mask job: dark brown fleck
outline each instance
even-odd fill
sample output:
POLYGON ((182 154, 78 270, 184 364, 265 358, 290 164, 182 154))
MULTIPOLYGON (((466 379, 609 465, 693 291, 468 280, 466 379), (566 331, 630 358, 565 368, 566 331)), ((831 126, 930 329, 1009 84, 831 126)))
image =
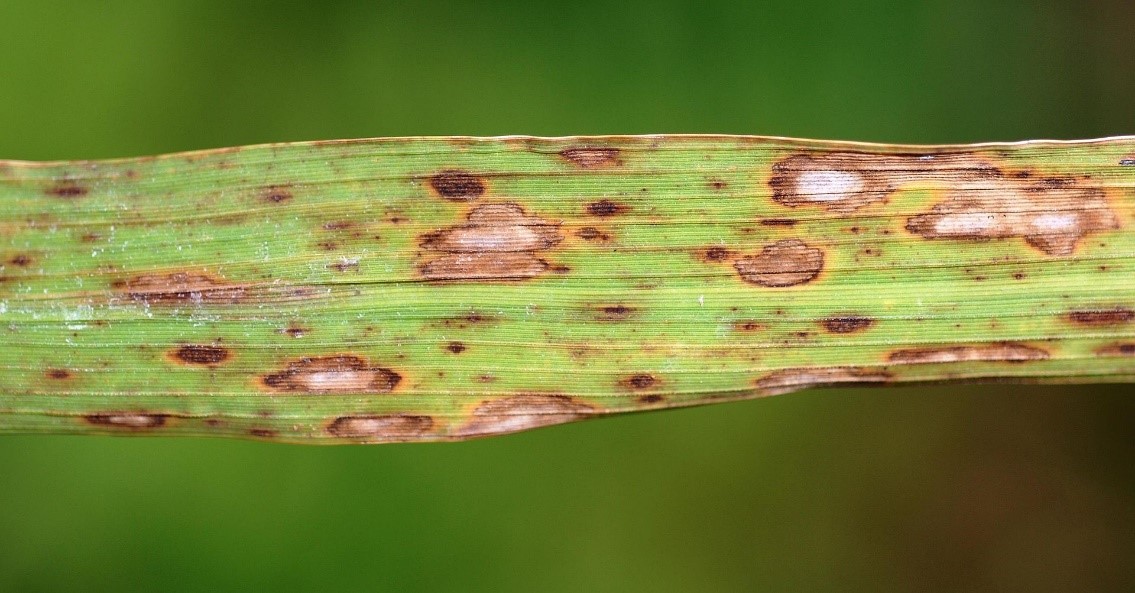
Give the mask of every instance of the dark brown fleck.
POLYGON ((753 320, 746 320, 734 322, 733 326, 735 330, 748 333, 751 332, 763 331, 767 329, 767 325, 753 320))
POLYGON ((724 189, 729 185, 725 181, 718 179, 714 179, 709 182, 709 186, 713 189, 719 191, 724 189))
POLYGON ((827 318, 821 321, 822 326, 829 332, 842 334, 858 332, 869 328, 876 322, 873 318, 851 315, 846 316, 835 316, 827 318))
POLYGON ((21 253, 15 255, 8 260, 8 263, 18 267, 27 267, 34 263, 34 259, 28 254, 21 253))
POLYGON ((68 370, 59 368, 49 369, 46 373, 47 377, 54 380, 65 380, 70 379, 72 375, 68 370))
POLYGON ((456 341, 452 341, 447 346, 447 350, 454 354, 459 354, 465 351, 468 348, 462 342, 456 341))
POLYGON ((560 151, 559 155, 563 158, 582 168, 589 169, 618 165, 620 152, 618 148, 602 147, 576 147, 574 148, 568 148, 560 151))
POLYGON ((637 399, 640 403, 649 404, 659 403, 665 399, 662 395, 656 394, 648 394, 641 396, 637 399))
POLYGON ((274 185, 264 188, 262 195, 263 200, 270 203, 277 204, 291 200, 293 196, 290 190, 285 186, 274 185))
POLYGON ((655 385, 657 381, 655 377, 649 374, 641 373, 630 376, 619 382, 622 386, 638 390, 650 388, 655 385))
POLYGON ((709 262, 720 262, 728 260, 733 256, 733 252, 724 247, 717 246, 706 248, 703 252, 702 260, 709 262))
POLYGON ((1127 342, 1123 343, 1115 343, 1104 346, 1096 350, 1096 353, 1105 356, 1135 356, 1135 343, 1127 342))
POLYGON ((760 224, 764 226, 780 226, 791 227, 797 225, 798 221, 794 219, 778 218, 769 218, 760 220, 760 224))
POLYGON ((230 351, 223 347, 215 345, 202 345, 191 344, 181 346, 172 351, 170 356, 173 360, 188 364, 199 365, 214 365, 222 363, 228 360, 231 356, 230 351))
POLYGON ((594 216, 603 217, 608 217, 622 214, 630 210, 629 206, 606 199, 587 204, 586 209, 587 213, 594 216))
POLYGON ((63 182, 52 187, 47 190, 47 194, 57 197, 64 198, 78 198, 86 195, 89 191, 86 187, 78 185, 72 182, 63 182))
POLYGON ((594 227, 587 226, 580 229, 576 232, 576 236, 589 241, 598 239, 599 240, 606 241, 610 239, 610 236, 594 227))
POLYGON ((1067 315, 1068 319, 1073 322, 1082 325, 1097 326, 1118 325, 1128 323, 1135 319, 1135 311, 1124 307, 1115 307, 1109 309, 1087 310, 1070 311, 1067 315))
POLYGON ((442 171, 429 178, 429 185, 438 195, 448 200, 461 201, 467 201, 474 200, 482 196, 486 190, 486 185, 482 177, 460 170, 450 169, 442 171))
POLYGON ((261 438, 274 438, 278 435, 277 431, 269 429, 261 428, 253 428, 248 430, 248 434, 254 437, 261 438))
POLYGON ((798 239, 785 239, 764 247, 759 255, 742 257, 734 263, 734 267, 744 281, 767 287, 787 287, 806 283, 816 278, 823 269, 824 257, 822 250, 810 247, 798 239))
POLYGON ((418 439, 431 433, 434 427, 434 421, 431 416, 402 414, 376 415, 368 414, 338 417, 327 426, 327 432, 336 437, 367 442, 394 442, 418 439))
POLYGON ((321 357, 305 357, 288 363, 284 370, 262 377, 262 384, 272 390, 282 392, 334 394, 389 393, 398 385, 402 378, 399 374, 389 369, 371 365, 361 357, 353 355, 336 355, 321 357))
POLYGON ((624 321, 632 317, 637 312, 636 308, 620 304, 613 305, 604 305, 595 308, 595 318, 600 321, 610 321, 615 322, 620 321, 624 321))
POLYGON ((354 222, 343 220, 339 221, 333 221, 327 222, 322 225, 322 228, 329 231, 334 231, 350 229, 354 226, 354 222))

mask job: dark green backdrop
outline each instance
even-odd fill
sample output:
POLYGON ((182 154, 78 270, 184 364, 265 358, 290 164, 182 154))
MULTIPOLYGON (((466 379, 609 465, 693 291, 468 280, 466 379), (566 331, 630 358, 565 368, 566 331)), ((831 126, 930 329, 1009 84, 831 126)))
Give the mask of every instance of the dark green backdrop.
MULTIPOLYGON (((1135 458, 1132 441, 1135 403, 1126 387, 970 387, 814 391, 749 402, 604 420, 465 444, 319 448, 201 439, 10 437, 0 439, 0 591, 428 590, 489 591, 701 591, 1130 590, 1135 584, 1135 458)), ((711 132, 930 143, 1103 136, 1135 132, 1135 7, 1125 0, 884 2, 693 2, 635 1, 388 3, 367 1, 318 3, 5 0, 0 6, 0 158, 55 159, 113 157, 274 141, 374 136, 711 132)))

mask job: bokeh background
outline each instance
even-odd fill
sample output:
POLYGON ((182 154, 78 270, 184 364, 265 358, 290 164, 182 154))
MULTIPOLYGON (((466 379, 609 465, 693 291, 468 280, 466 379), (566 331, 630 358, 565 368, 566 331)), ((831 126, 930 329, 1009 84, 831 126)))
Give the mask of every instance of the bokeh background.
MULTIPOLYGON (((442 590, 483 591, 1120 591, 1135 588, 1135 399, 1125 386, 1050 387, 998 386, 812 391, 762 400, 614 418, 470 443, 321 448, 205 439, 10 437, 0 438, 0 591, 442 590)), ((926 143, 1089 137, 1135 133, 1135 4, 1125 0, 888 2, 609 1, 311 2, 5 0, 0 6, 0 158, 44 159, 102 158, 276 141, 375 136, 707 132, 926 143)))

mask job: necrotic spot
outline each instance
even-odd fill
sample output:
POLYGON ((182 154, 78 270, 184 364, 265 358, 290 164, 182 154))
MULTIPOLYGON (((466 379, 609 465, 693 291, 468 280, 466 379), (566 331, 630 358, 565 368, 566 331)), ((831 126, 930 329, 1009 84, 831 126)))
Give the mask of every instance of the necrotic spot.
POLYGON ((785 239, 764 247, 758 255, 744 257, 734 262, 734 267, 743 280, 766 287, 786 287, 806 283, 816 278, 823 268, 824 256, 821 250, 810 247, 798 239, 785 239))
POLYGON ((640 373, 629 376, 620 383, 626 387, 637 390, 642 389, 647 389, 655 385, 657 381, 652 375, 644 373, 640 373))
POLYGON ((560 151, 560 156, 578 166, 587 169, 614 165, 618 164, 619 149, 606 147, 579 147, 575 148, 570 148, 560 151))
POLYGON ((177 360, 186 364, 203 365, 212 365, 219 364, 226 361, 230 356, 230 352, 226 349, 222 347, 213 345, 184 345, 173 351, 173 357, 177 360))
POLYGON ((75 198, 85 196, 88 192, 88 188, 69 182, 64 182, 48 189, 47 193, 52 196, 64 198, 75 198))
POLYGON ((841 316, 826 318, 821 323, 826 330, 833 333, 851 333, 867 329, 874 324, 874 319, 865 317, 851 315, 849 316, 841 316))
POLYGON ((437 194, 446 199, 458 201, 467 201, 477 199, 485 193, 485 183, 480 177, 464 171, 451 169, 442 171, 429 178, 429 185, 437 194))
POLYGON ((1125 324, 1135 319, 1135 311, 1124 307, 1114 307, 1116 308, 1105 309, 1072 311, 1067 314, 1069 320, 1077 324, 1093 326, 1125 324))
POLYGON ((411 440, 430 433, 435 425, 432 417, 424 415, 392 414, 390 415, 355 415, 338 417, 327 426, 327 432, 336 437, 347 439, 377 442, 411 440))
POLYGON ((465 345, 462 342, 454 341, 447 344, 447 350, 454 354, 459 354, 463 352, 467 349, 465 345))
POLYGON ((84 416, 85 421, 93 425, 129 430, 141 430, 157 428, 164 426, 168 418, 168 414, 158 414, 142 412, 109 412, 107 413, 92 414, 84 416))
POLYGON ((603 199, 595 202, 589 203, 586 207, 587 212, 593 216, 604 217, 614 216, 628 211, 629 207, 607 199, 603 199))
POLYGON ((322 357, 307 357, 288 363, 284 370, 264 376, 261 380, 265 386, 275 391, 284 392, 325 394, 378 393, 389 393, 401 380, 401 375, 389 369, 371 365, 363 358, 352 355, 338 355, 322 357))

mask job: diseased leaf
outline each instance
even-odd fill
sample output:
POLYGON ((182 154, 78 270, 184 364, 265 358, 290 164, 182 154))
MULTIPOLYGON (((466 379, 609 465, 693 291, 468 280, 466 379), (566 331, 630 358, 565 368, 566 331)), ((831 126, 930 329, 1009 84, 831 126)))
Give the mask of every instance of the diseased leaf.
POLYGON ((122 160, 42 163, 0 162, 0 432, 239 436, 306 443, 431 441, 499 434, 609 414, 757 397, 824 385, 878 385, 939 381, 1117 382, 1135 377, 1135 138, 958 146, 892 146, 731 136, 648 136, 638 137, 376 139, 268 145, 122 160))

